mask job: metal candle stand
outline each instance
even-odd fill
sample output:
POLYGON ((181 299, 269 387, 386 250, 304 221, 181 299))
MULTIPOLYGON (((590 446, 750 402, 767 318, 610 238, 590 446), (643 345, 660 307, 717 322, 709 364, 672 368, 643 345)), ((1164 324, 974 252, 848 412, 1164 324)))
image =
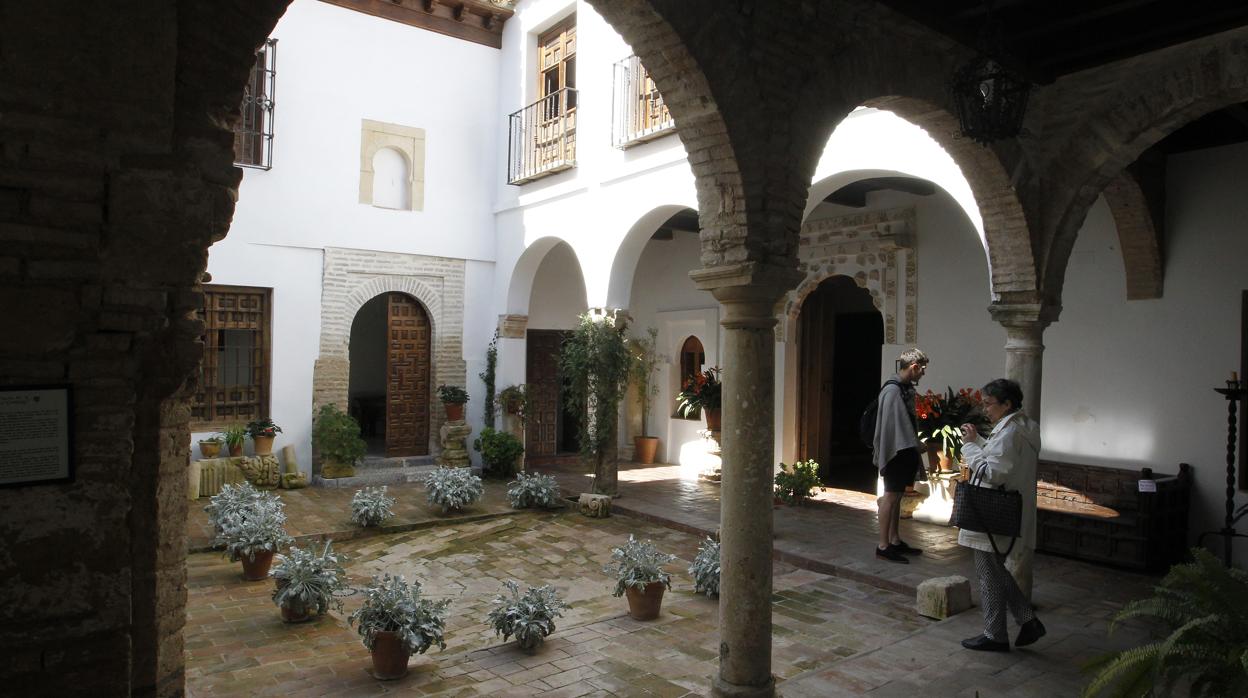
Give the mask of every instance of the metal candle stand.
POLYGON ((1224 564, 1229 568, 1232 562, 1232 545, 1234 537, 1243 537, 1248 538, 1248 534, 1238 533, 1234 526, 1237 520, 1248 513, 1248 506, 1243 507, 1238 513, 1234 508, 1234 499, 1236 490, 1237 432, 1237 410, 1238 402, 1248 396, 1248 389, 1241 387, 1239 381, 1227 381, 1228 388, 1215 388, 1216 392, 1227 398, 1228 405, 1227 470, 1225 513, 1225 524, 1221 530, 1204 532, 1198 537, 1197 546, 1200 547, 1206 535, 1218 535, 1224 537, 1224 564))

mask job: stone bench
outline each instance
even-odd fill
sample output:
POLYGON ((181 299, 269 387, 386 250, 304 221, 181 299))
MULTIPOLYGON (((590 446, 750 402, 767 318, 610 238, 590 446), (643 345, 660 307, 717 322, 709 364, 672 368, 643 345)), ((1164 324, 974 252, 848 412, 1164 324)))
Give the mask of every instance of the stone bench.
POLYGON ((1186 557, 1188 547, 1187 524, 1192 475, 1190 464, 1180 464, 1178 475, 1157 475, 1148 468, 1136 470, 1041 460, 1038 465, 1037 503, 1037 550, 1094 562, 1147 571, 1163 571, 1186 557), (1141 491, 1141 480, 1152 481, 1155 491, 1141 491))

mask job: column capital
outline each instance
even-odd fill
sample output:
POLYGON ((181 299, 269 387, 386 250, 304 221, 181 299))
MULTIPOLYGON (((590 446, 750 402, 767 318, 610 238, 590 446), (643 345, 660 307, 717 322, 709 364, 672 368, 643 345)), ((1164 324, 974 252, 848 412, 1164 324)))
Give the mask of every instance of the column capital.
POLYGON ((1060 306, 1037 303, 995 303, 989 306, 988 311, 994 320, 1008 329, 1013 328, 1043 331, 1048 325, 1057 320, 1061 310, 1060 306))
POLYGON ((724 316, 721 323, 724 327, 773 327, 776 322, 776 304, 783 295, 798 285, 805 275, 796 268, 764 264, 751 261, 727 265, 697 269, 690 272, 690 276, 698 289, 709 291, 723 306, 724 316))
POLYGON ((609 322, 617 329, 632 322, 632 317, 628 310, 624 308, 600 307, 591 307, 586 312, 595 320, 601 322, 609 322))
POLYGON ((499 338, 517 339, 521 339, 525 337, 528 319, 528 315, 512 314, 499 315, 497 330, 499 338))

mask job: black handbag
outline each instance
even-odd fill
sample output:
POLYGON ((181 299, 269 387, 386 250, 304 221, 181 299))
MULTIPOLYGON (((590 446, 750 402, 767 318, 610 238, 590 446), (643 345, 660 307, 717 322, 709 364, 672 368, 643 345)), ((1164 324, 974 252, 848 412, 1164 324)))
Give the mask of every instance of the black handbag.
POLYGON ((988 533, 990 543, 997 555, 1009 555, 1021 532, 1022 498, 1020 491, 1006 490, 1003 486, 995 488, 978 486, 983 476, 983 466, 980 466, 970 481, 963 481, 956 484, 951 524, 965 530, 988 533), (1004 554, 998 550, 993 535, 1009 536, 1013 539, 1004 554))

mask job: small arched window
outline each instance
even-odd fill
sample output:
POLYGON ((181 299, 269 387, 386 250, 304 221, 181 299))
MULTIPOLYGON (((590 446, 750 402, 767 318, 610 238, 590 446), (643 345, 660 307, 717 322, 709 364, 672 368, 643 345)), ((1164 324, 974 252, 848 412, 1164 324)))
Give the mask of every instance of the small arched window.
POLYGON ((410 210, 410 178, 407 160, 404 155, 394 148, 379 148, 373 158, 373 196, 372 205, 381 208, 404 210, 410 210))
POLYGON ((680 352, 680 380, 678 389, 683 389, 686 383, 702 371, 705 364, 705 353, 703 345, 697 337, 691 335, 684 340, 680 352))

